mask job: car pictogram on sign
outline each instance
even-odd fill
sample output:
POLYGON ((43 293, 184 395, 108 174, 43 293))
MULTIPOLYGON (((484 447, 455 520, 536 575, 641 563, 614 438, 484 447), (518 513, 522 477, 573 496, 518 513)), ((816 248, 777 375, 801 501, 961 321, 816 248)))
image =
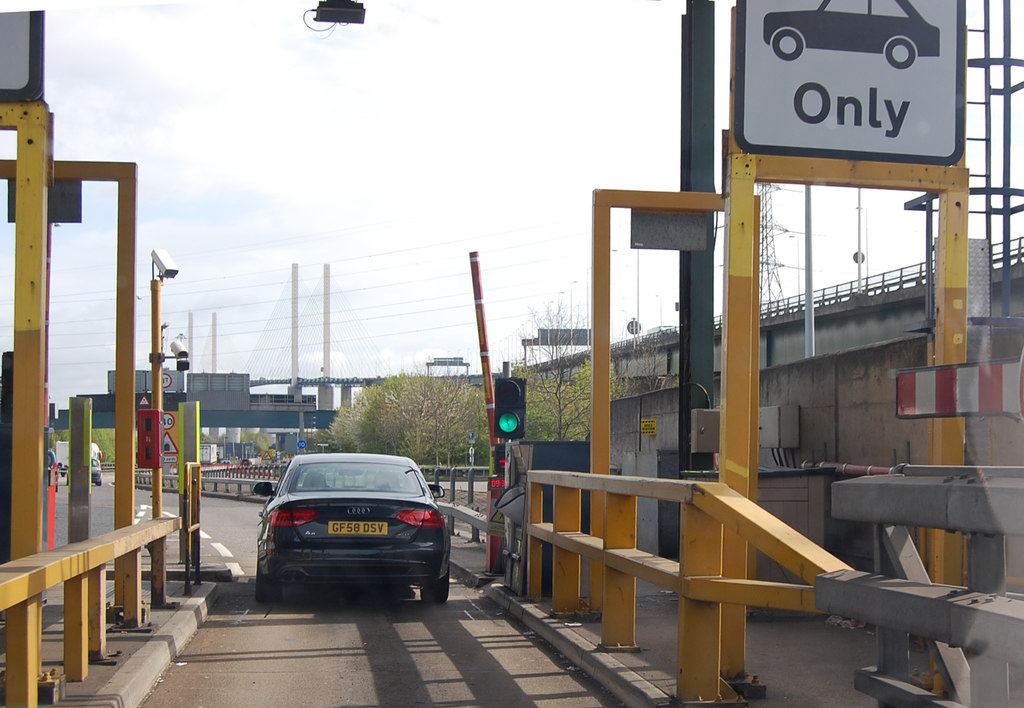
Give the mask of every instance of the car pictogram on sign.
POLYGON ((938 28, 928 23, 913 6, 909 0, 823 0, 816 10, 781 11, 769 13, 764 17, 763 30, 764 40, 781 60, 795 61, 807 48, 851 52, 883 54, 890 65, 897 69, 908 69, 918 57, 939 57, 940 33, 938 28))

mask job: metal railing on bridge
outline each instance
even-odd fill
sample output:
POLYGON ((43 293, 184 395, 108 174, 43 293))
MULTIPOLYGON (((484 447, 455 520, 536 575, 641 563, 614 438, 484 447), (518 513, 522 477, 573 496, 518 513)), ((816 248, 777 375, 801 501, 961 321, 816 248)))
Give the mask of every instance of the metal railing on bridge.
MULTIPOLYGON (((909 288, 923 286, 927 283, 926 265, 924 262, 865 277, 860 281, 851 281, 814 290, 813 299, 815 309, 848 302, 858 295, 873 297, 909 288)), ((760 315, 762 320, 802 313, 804 308, 804 295, 796 295, 776 301, 762 302, 760 315)), ((1024 263, 1024 237, 1012 240, 1010 245, 1009 262, 1011 267, 1024 263)), ((994 271, 1003 268, 1003 246, 1000 241, 992 245, 991 262, 994 271)), ((722 319, 719 315, 715 320, 715 327, 721 327, 722 319)), ((647 336, 656 337, 657 333, 647 336)))

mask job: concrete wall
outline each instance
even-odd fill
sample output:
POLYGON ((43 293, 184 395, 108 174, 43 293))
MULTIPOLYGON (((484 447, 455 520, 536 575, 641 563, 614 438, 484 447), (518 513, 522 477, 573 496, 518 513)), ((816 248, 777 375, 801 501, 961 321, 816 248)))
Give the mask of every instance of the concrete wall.
MULTIPOLYGON (((800 405, 800 445, 791 456, 796 465, 804 461, 834 461, 856 464, 892 465, 902 462, 927 463, 928 427, 926 420, 900 420, 895 417, 895 370, 922 366, 926 359, 926 337, 921 336, 895 340, 881 344, 818 357, 761 371, 760 401, 762 406, 800 405)), ((774 463, 770 450, 762 450, 761 464, 774 463)))
MULTIPOLYGON (((643 395, 613 401, 611 411, 611 463, 620 468, 622 475, 658 478, 659 454, 660 450, 669 450, 677 455, 678 423, 678 389, 672 388, 643 395), (656 421, 657 429, 655 436, 641 434, 641 419, 652 419, 656 421)), ((658 501, 641 498, 638 502, 638 548, 658 553, 658 501)), ((678 529, 678 514, 675 521, 678 529)))
MULTIPOLYGON (((921 334, 765 369, 760 372, 760 402, 762 406, 799 405, 800 447, 785 453, 785 464, 796 466, 805 461, 890 466, 900 463, 927 464, 929 460, 928 420, 900 420, 895 417, 895 371, 927 365, 927 339, 921 334)), ((659 462, 677 455, 677 388, 612 401, 612 464, 621 467, 622 474, 650 477, 659 476, 659 462), (657 433, 651 436, 641 434, 641 419, 656 419, 657 433)), ((774 491, 763 500, 766 507, 844 559, 857 565, 866 562, 870 547, 861 526, 828 519, 828 491, 815 487, 805 492, 774 491), (811 507, 801 502, 801 494, 809 501, 822 500, 811 507)), ((1024 423, 1004 416, 987 419, 970 419, 968 429, 967 464, 1024 466, 1024 423)), ((654 501, 641 501, 638 506, 638 547, 655 554, 665 547, 664 537, 679 523, 654 501)), ((1024 337, 1017 335, 993 341, 990 346, 991 359, 1019 358, 1024 337)), ((1024 553, 1010 548, 1011 575, 1024 575, 1024 553)), ((775 466, 780 456, 762 448, 760 463, 763 468, 775 466)), ((790 481, 781 486, 798 489, 805 483, 790 481)))

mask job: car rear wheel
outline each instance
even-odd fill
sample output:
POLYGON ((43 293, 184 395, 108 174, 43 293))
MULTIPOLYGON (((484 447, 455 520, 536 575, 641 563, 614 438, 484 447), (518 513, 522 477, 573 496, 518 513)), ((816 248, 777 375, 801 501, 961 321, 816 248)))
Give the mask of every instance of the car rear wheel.
POLYGON ((795 29, 786 27, 787 28, 781 28, 774 33, 771 40, 771 46, 775 54, 781 59, 788 61, 792 61, 798 58, 802 53, 805 47, 805 41, 801 34, 795 29))
POLYGON ((283 596, 281 583, 267 579, 257 568, 255 587, 255 598, 257 602, 265 603, 278 602, 282 600, 283 596))
POLYGON ((889 64, 896 69, 905 69, 910 67, 916 59, 917 55, 916 47, 912 41, 905 37, 894 37, 887 42, 884 51, 885 56, 889 64))
POLYGON ((450 571, 447 571, 443 577, 439 579, 421 586, 420 593, 422 601, 437 604, 445 603, 449 597, 450 583, 450 571))

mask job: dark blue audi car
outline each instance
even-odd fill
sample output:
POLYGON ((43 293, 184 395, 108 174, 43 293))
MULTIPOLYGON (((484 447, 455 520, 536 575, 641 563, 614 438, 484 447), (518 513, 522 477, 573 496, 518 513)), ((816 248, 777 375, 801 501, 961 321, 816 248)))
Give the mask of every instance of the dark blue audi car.
POLYGON ((270 497, 262 511, 257 544, 256 600, 262 602, 280 601, 285 583, 313 583, 372 586, 377 585, 418 586, 423 601, 441 603, 448 599, 450 542, 444 520, 434 501, 445 494, 441 486, 428 484, 416 464, 408 458, 384 455, 338 453, 301 455, 293 458, 277 485, 264 481, 254 486, 255 493, 270 497))

